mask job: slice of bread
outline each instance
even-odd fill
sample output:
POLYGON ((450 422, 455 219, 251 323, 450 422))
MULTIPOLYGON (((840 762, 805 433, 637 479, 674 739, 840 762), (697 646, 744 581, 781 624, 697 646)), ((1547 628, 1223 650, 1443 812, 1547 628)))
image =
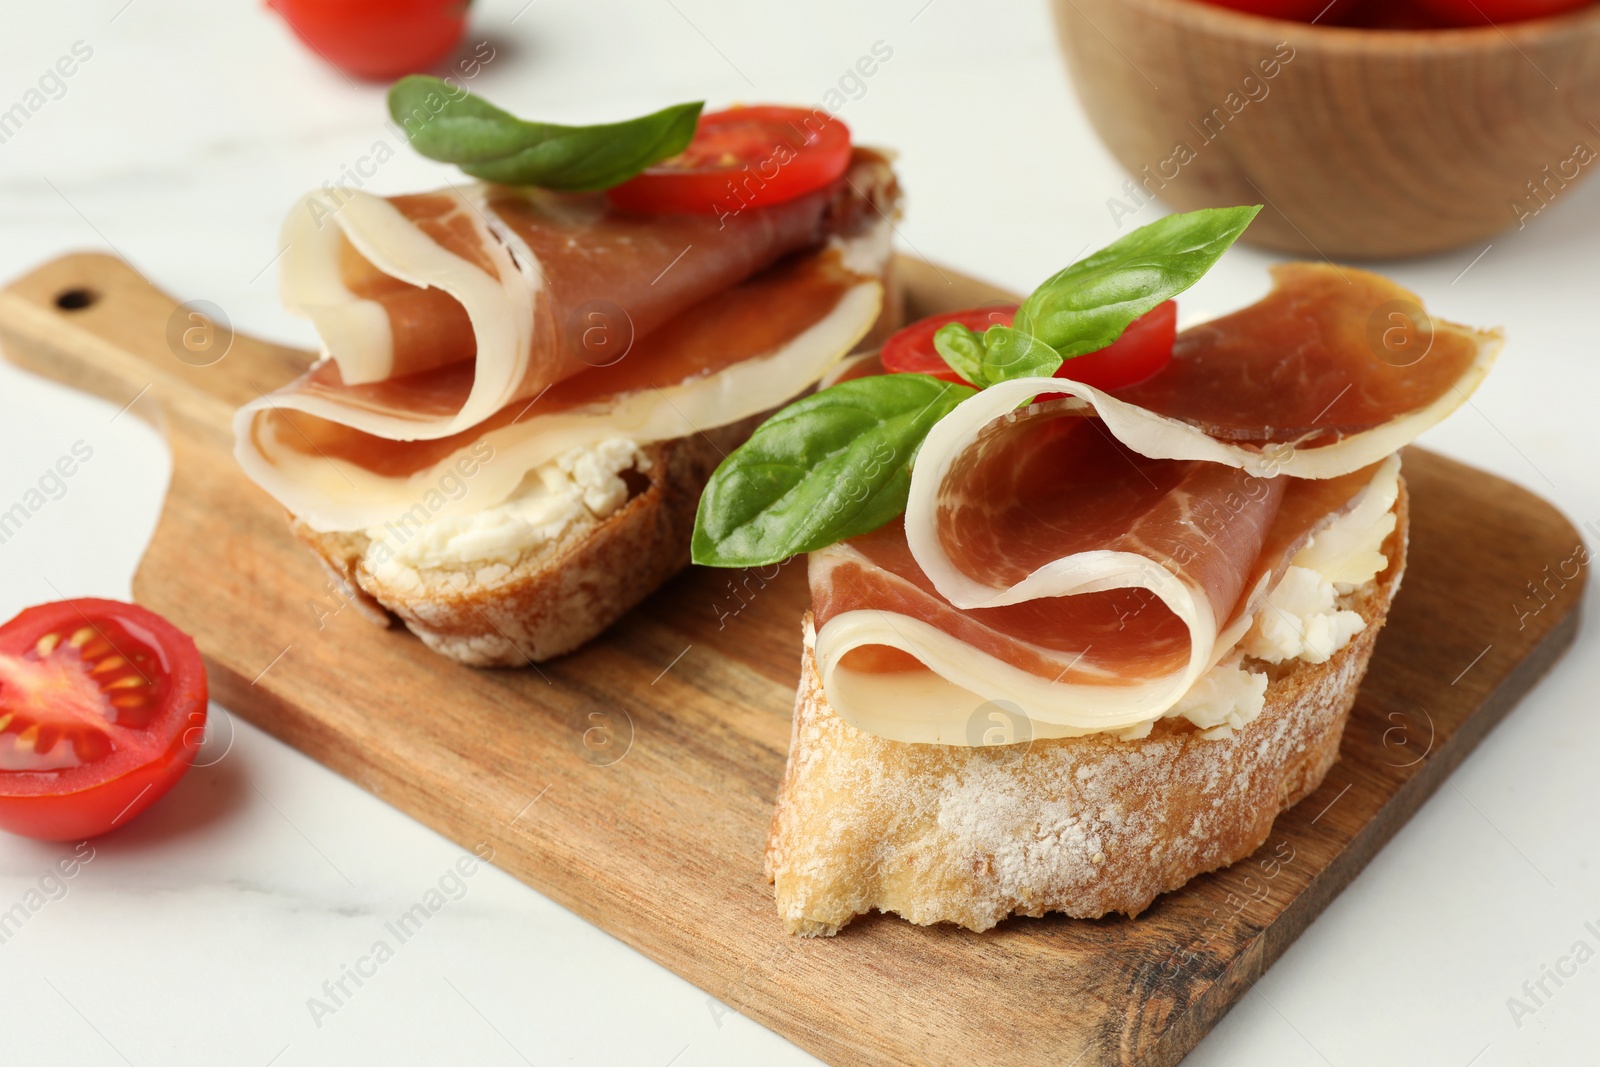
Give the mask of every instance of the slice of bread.
POLYGON ((321 533, 292 518, 291 527, 374 618, 387 624, 391 612, 433 650, 470 667, 515 667, 565 654, 593 638, 688 563, 690 539, 700 494, 715 467, 765 419, 764 414, 699 434, 640 446, 644 469, 623 472, 631 492, 625 504, 598 522, 572 525, 561 537, 528 552, 489 585, 467 570, 415 570, 418 581, 403 586, 388 583, 362 564, 371 541, 364 531, 321 533))
MULTIPOLYGON (((396 617, 433 650, 467 666, 516 667, 566 654, 592 639, 689 563, 694 517, 706 482, 725 456, 745 441, 772 411, 700 433, 639 446, 644 462, 621 474, 629 486, 629 498, 620 508, 596 522, 571 525, 562 536, 526 552, 511 566, 497 568, 492 581, 484 582, 481 571, 436 569, 409 572, 403 584, 385 580, 363 563, 372 541, 363 531, 318 532, 291 514, 291 532, 310 547, 364 615, 386 626, 396 617)), ((901 323, 904 295, 892 262, 883 269, 884 300, 879 317, 856 351, 875 348, 901 323)))
POLYGON ((789 758, 770 832, 765 861, 780 916, 792 934, 830 935, 867 910, 894 912, 917 924, 949 922, 982 932, 1012 914, 1039 916, 1054 911, 1088 919, 1119 911, 1133 916, 1195 876, 1247 857, 1265 841, 1277 815, 1316 789, 1336 759, 1344 726, 1404 569, 1409 503, 1402 483, 1395 529, 1384 545, 1388 568, 1339 602, 1365 619, 1365 628, 1325 663, 1245 664, 1270 676, 1263 712, 1228 739, 1205 739, 1184 719, 1162 719, 1145 739, 1126 741, 1099 734, 988 748, 893 742, 860 732, 833 715, 817 674, 809 615, 789 758))

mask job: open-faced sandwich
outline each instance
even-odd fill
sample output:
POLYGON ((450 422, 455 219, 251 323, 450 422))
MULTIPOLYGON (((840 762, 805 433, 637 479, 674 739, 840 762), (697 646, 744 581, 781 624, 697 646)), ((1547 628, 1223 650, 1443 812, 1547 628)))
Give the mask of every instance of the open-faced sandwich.
POLYGON ((397 616, 431 648, 468 665, 518 665, 564 653, 591 638, 687 563, 695 506, 709 472, 769 412, 809 390, 849 352, 893 328, 890 221, 899 208, 896 180, 884 155, 854 147, 843 124, 820 111, 760 106, 701 116, 697 103, 603 127, 565 127, 525 122, 435 78, 408 77, 392 90, 389 107, 415 147, 480 179, 424 194, 384 197, 351 188, 317 190, 295 206, 284 226, 280 281, 287 307, 315 323, 325 356, 301 377, 238 411, 235 456, 249 476, 289 510, 294 532, 382 618, 397 616))
POLYGON ((1411 293, 1374 274, 1320 263, 1277 267, 1271 294, 1248 308, 1177 334, 1173 297, 1199 278, 1248 225, 1255 207, 1170 215, 1054 275, 1019 306, 982 309, 912 325, 764 424, 714 475, 700 504, 693 554, 703 564, 752 567, 808 551, 811 593, 791 747, 765 858, 782 920, 794 934, 830 934, 871 908, 982 931, 1009 915, 1140 913, 1157 895, 1256 850, 1279 812, 1314 790, 1336 758, 1345 721, 1406 562, 1407 500, 1398 450, 1468 399, 1499 351, 1500 335, 1430 320, 1411 293))

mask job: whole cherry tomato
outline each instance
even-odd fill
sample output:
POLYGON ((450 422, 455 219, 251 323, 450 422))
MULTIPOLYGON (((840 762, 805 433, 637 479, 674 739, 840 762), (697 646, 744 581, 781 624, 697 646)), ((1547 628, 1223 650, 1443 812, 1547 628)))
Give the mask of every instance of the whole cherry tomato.
POLYGON ((390 80, 429 69, 453 51, 464 33, 469 0, 267 0, 268 6, 278 11, 303 42, 329 63, 356 77, 372 80, 390 80))
POLYGON ((1297 21, 1309 21, 1319 15, 1329 4, 1329 0, 1207 0, 1212 4, 1260 16, 1297 21))
POLYGON ((1588 6, 1595 0, 1414 0, 1420 8, 1453 25, 1465 26, 1517 21, 1554 15, 1588 6))

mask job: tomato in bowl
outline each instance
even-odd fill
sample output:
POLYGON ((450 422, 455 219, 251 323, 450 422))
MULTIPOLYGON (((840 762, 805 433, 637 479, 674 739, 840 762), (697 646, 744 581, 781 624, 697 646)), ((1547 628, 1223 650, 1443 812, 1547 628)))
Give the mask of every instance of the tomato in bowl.
POLYGON ((188 770, 203 739, 208 695, 205 671, 193 640, 158 615, 136 605, 101 599, 77 599, 28 608, 0 627, 0 830, 47 840, 82 840, 124 825, 164 795, 188 770))

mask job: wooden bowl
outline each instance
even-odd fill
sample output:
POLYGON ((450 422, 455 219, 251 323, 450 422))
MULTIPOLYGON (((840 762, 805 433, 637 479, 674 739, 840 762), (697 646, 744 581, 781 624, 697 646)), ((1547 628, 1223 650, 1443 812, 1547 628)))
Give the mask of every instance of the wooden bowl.
POLYGON ((1600 163, 1600 6, 1553 18, 1482 28, 1406 31, 1328 27, 1254 17, 1194 0, 1053 0, 1059 35, 1079 97, 1102 139, 1135 179, 1108 199, 1107 210, 1119 223, 1154 196, 1181 210, 1245 203, 1268 204, 1244 239, 1273 249, 1338 258, 1387 258, 1430 253, 1478 242, 1510 227, 1524 227, 1600 163))

